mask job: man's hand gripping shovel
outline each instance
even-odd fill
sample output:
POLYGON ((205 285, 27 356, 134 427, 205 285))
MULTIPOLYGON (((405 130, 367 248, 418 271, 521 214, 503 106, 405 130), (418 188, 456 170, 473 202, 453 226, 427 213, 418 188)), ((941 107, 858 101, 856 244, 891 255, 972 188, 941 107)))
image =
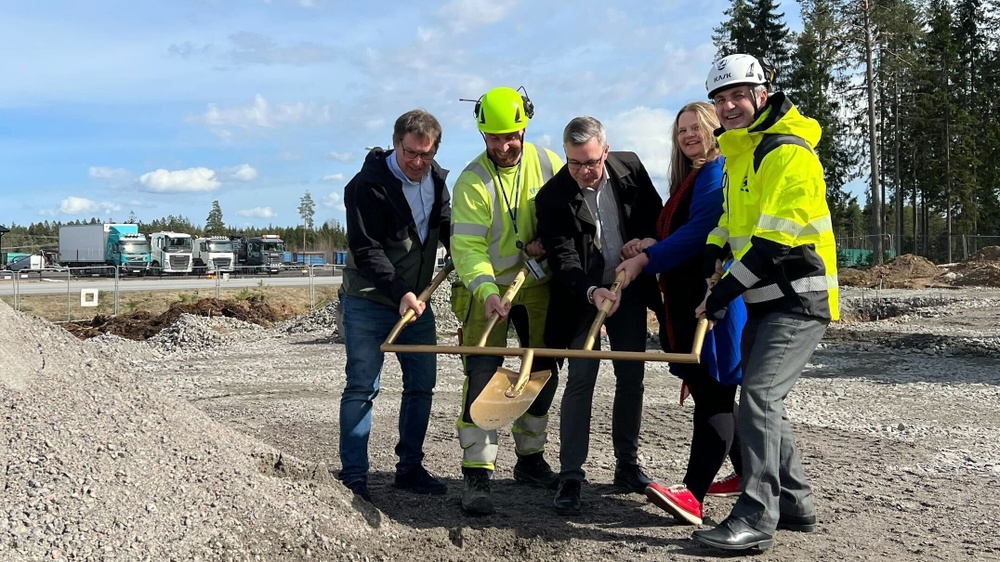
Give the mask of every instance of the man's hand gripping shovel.
MULTIPOLYGON (((520 373, 499 367, 486 386, 470 407, 470 416, 479 428, 489 430, 497 429, 512 423, 527 411, 551 376, 551 371, 530 372, 534 356, 534 349, 526 348, 522 357, 520 373)), ((512 300, 523 283, 529 271, 529 265, 520 270, 504 295, 502 301, 506 304, 512 300)), ((484 347, 492 330, 500 319, 495 313, 489 320, 476 347, 484 347)))
MULTIPOLYGON (((602 304, 589 331, 583 347, 583 349, 588 351, 592 350, 602 325, 614 303, 611 299, 605 299, 602 304)), ((623 271, 618 273, 615 280, 609 290, 616 295, 616 298, 620 298, 621 287, 624 282, 626 273, 623 271)))
MULTIPOLYGON (((430 284, 417 297, 420 302, 427 302, 436 289, 447 277, 454 268, 453 264, 450 259, 445 266, 438 273, 432 280, 430 284)), ((408 309, 401 317, 390 333, 385 342, 386 345, 391 345, 405 327, 414 317, 415 313, 413 309, 408 309)))

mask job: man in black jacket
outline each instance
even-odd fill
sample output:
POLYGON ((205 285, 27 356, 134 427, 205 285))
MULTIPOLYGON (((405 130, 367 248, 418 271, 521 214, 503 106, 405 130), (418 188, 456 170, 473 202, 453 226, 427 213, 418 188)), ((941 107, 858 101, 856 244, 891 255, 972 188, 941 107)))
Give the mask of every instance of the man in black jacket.
MULTIPOLYGON (((450 199, 445 183, 446 172, 433 161, 441 140, 441 125, 430 113, 414 109, 397 118, 393 134, 393 150, 372 149, 359 172, 345 187, 348 251, 339 298, 347 356, 345 388, 340 401, 340 455, 342 467, 337 476, 353 493, 370 502, 368 487, 368 447, 373 401, 379 392, 379 382, 384 356, 379 347, 400 317, 411 309, 417 317, 397 338, 399 344, 436 345, 435 319, 431 307, 418 301, 417 294, 429 285, 436 266, 436 254, 439 242, 448 248, 450 229, 450 199)), ((444 494, 447 487, 423 469, 423 445, 428 425, 436 373, 436 356, 432 354, 399 354, 403 387, 400 411, 395 487, 419 493, 444 494)))
MULTIPOLYGON (((545 331, 547 347, 581 349, 588 331, 605 299, 614 301, 606 323, 612 350, 642 351, 646 349, 646 308, 660 298, 652 277, 646 275, 617 295, 610 291, 624 241, 655 236, 655 223, 663 203, 639 158, 632 152, 609 152, 604 126, 593 117, 576 117, 564 129, 565 167, 543 186, 535 201, 539 231, 554 276, 545 331)), ((557 513, 569 515, 581 514, 580 489, 585 474, 582 468, 588 454, 593 393, 599 368, 599 360, 570 359, 561 409, 560 485, 553 505, 557 513)), ((614 361, 616 387, 612 418, 612 440, 617 463, 613 482, 620 487, 640 494, 651 481, 638 466, 637 456, 643 393, 644 362, 614 361)))

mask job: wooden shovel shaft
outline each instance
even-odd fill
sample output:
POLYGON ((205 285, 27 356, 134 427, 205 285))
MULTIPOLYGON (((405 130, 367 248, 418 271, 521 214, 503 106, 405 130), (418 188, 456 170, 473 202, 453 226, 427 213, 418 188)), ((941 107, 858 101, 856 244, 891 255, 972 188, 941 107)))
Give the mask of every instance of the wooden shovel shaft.
MULTIPOLYGON (((502 305, 511 302, 516 295, 527 276, 529 271, 526 266, 519 271, 503 296, 501 301, 502 305)), ((491 315, 477 344, 478 347, 484 347, 491 332, 498 322, 500 318, 499 314, 495 314, 491 315)))
MULTIPOLYGON (((434 291, 447 277, 454 268, 453 263, 449 260, 445 267, 441 269, 431 282, 418 296, 418 302, 426 302, 431 296, 434 291)), ((402 330, 414 317, 415 313, 413 309, 408 309, 396 324, 384 343, 391 346, 402 330)))
MULTIPOLYGON (((605 299, 601 306, 586 338, 583 349, 588 351, 593 349, 597 335, 613 304, 610 299, 605 299)), ((624 281, 625 275, 624 271, 618 273, 614 282, 609 290, 617 295, 620 293, 620 287, 624 281)))

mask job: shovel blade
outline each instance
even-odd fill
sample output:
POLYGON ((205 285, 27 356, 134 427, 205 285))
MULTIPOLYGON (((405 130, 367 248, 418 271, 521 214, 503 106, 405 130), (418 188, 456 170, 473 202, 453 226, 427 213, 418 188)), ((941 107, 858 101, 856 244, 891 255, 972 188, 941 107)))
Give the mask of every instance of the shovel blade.
POLYGON ((497 371, 470 407, 470 416, 478 427, 488 430, 494 430, 509 425, 526 412, 537 397, 551 376, 550 370, 532 373, 522 392, 512 398, 505 396, 509 388, 518 382, 519 373, 498 367, 497 371))

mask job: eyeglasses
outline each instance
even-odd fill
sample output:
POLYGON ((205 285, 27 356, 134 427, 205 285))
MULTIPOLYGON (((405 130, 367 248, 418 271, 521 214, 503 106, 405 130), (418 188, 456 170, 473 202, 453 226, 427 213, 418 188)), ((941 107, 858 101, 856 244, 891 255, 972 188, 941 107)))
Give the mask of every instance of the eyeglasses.
POLYGON ((596 159, 589 160, 584 162, 579 162, 571 159, 567 159, 567 164, 570 168, 578 170, 582 168, 586 168, 592 170, 597 170, 603 162, 604 156, 602 153, 602 156, 596 159))
POLYGON ((416 151, 411 150, 400 144, 400 149, 407 160, 413 160, 420 159, 425 162, 432 160, 436 154, 436 151, 430 151, 421 153, 416 151))

